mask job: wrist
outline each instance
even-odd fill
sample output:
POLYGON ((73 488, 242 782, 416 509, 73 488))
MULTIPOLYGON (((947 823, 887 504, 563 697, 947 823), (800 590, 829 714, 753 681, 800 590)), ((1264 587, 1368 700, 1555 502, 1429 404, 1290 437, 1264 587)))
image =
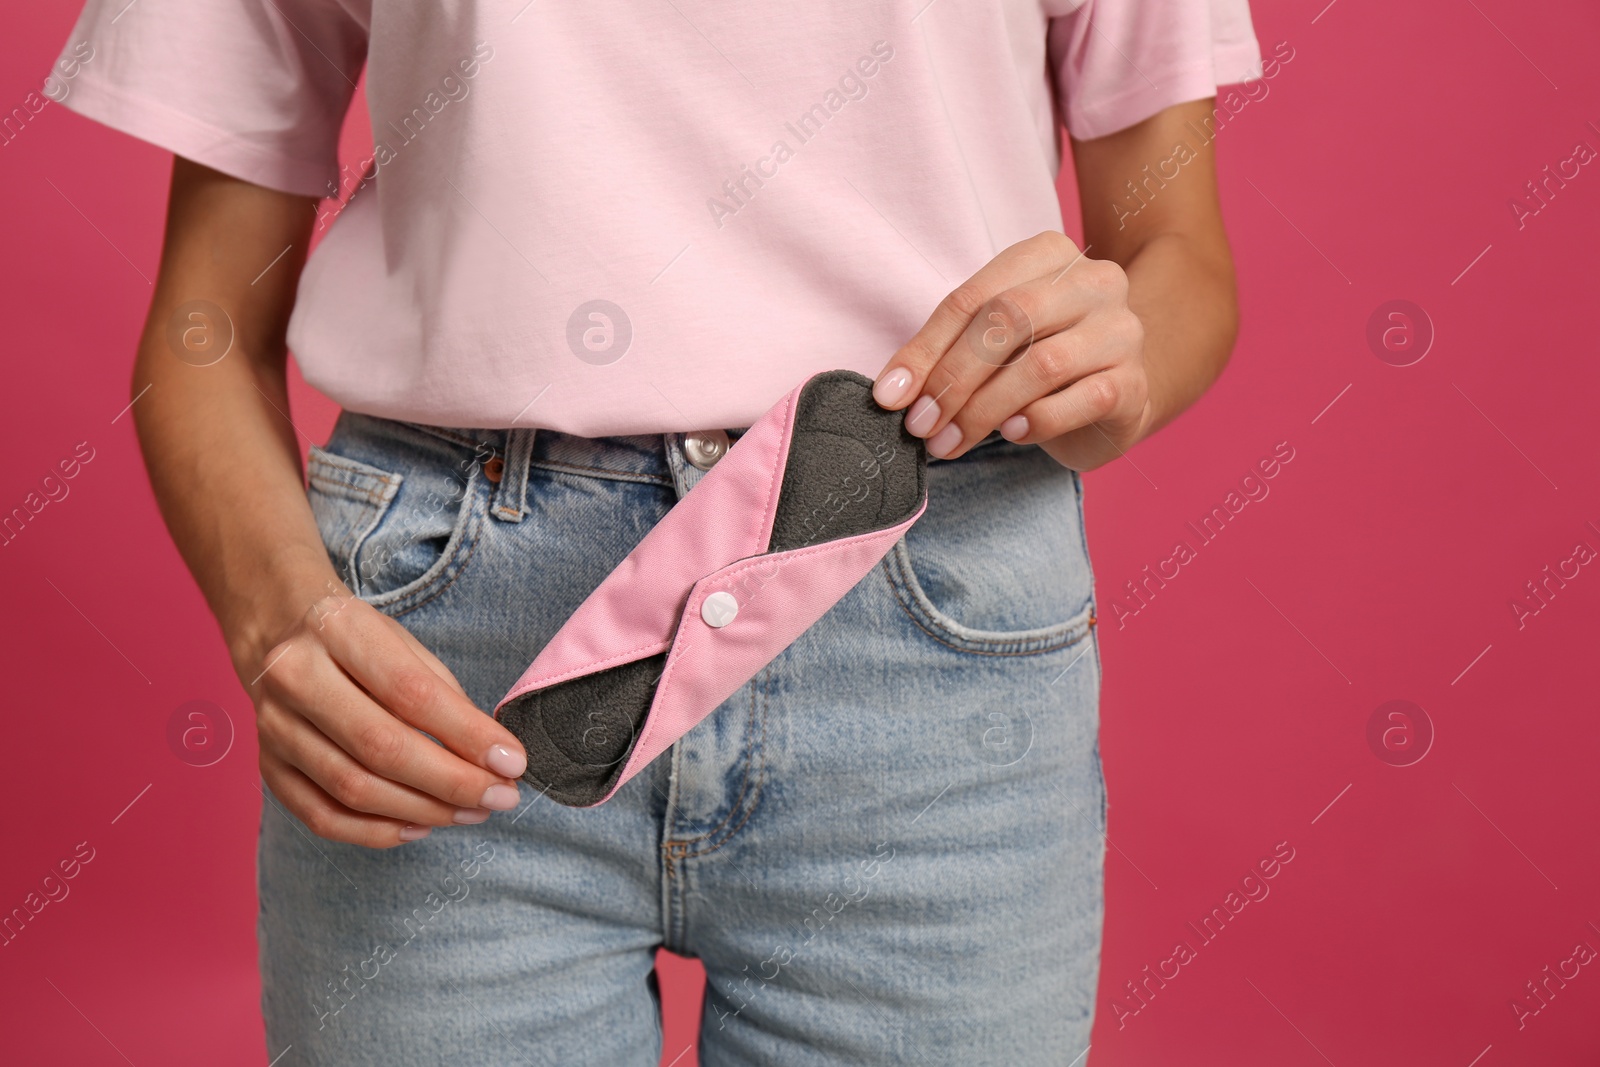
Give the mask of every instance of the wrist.
POLYGON ((291 548, 276 552, 266 559, 248 584, 231 590, 228 609, 217 614, 235 671, 247 680, 260 672, 268 652, 292 632, 314 606, 329 595, 351 595, 319 545, 315 554, 291 548))

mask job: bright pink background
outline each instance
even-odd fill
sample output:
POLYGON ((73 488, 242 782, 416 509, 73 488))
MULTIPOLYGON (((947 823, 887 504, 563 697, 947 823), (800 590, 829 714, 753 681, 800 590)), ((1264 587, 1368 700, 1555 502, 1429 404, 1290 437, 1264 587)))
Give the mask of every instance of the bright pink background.
MULTIPOLYGON (((1600 168, 1587 166, 1519 231, 1507 200, 1582 140, 1600 149, 1600 15, 1586 2, 1256 2, 1263 48, 1288 40, 1296 56, 1220 134, 1224 204, 1240 266, 1244 327, 1232 366, 1214 394, 1176 425, 1088 480, 1106 673, 1103 745, 1112 795, 1108 917, 1093 1064, 1592 1065, 1600 1050, 1600 967, 1586 967, 1519 1031, 1510 998, 1582 940, 1600 949, 1596 685, 1600 567, 1586 567, 1520 630, 1508 601, 1581 540, 1600 550, 1600 435, 1594 315, 1600 168), (1113 601, 1146 564, 1153 565, 1276 444, 1287 440, 1296 456, 1225 530, 1119 630, 1113 601), (1385 765, 1367 745, 1367 719, 1383 701, 1417 701, 1438 731, 1432 750, 1412 767, 1385 765), (1368 315, 1391 298, 1421 304, 1438 335, 1415 366, 1381 363, 1365 342, 1368 315), (1297 851, 1270 888, 1204 948, 1188 929, 1282 840, 1297 851), (1184 937, 1199 955, 1119 1029, 1113 999, 1184 937)), ((0 913, 14 908, 84 839, 96 856, 0 956, 6 1063, 264 1064, 254 957, 253 847, 259 799, 249 706, 154 507, 126 416, 128 364, 158 261, 168 157, 50 105, 0 152, 6 342, 0 512, 17 505, 82 440, 95 457, 1 555, 8 738, 0 753, 6 822, 0 913), (223 704, 242 734, 215 767, 189 767, 167 749, 167 717, 192 698, 223 704)), ((75 2, 14 9, 0 48, 0 110, 36 88, 72 25, 75 2)), ((698 968, 667 961, 667 1064, 687 1049, 696 1023, 698 968)), ((294 418, 317 441, 331 426, 331 405, 299 388, 294 418)))

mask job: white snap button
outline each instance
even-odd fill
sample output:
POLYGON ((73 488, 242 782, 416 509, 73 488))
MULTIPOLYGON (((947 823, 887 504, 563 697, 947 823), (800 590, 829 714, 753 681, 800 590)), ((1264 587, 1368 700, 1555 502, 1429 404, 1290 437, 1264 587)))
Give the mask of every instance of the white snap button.
POLYGON ((686 435, 683 444, 684 453, 689 462, 699 470, 708 471, 730 448, 730 438, 724 430, 708 430, 694 432, 686 435))
POLYGON ((723 591, 711 593, 702 603, 701 616, 706 623, 715 628, 724 627, 736 617, 739 607, 737 599, 730 593, 723 591))

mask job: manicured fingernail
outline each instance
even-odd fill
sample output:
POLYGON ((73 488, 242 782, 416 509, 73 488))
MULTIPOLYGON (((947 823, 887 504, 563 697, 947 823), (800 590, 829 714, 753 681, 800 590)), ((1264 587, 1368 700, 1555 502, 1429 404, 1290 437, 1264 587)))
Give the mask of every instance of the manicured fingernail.
POLYGON ((1008 440, 1015 442, 1026 436, 1029 431, 1029 423, 1026 417, 1019 414, 1011 417, 1001 424, 1000 429, 1001 435, 1008 440))
POLYGON ((398 835, 401 841, 414 841, 426 837, 432 832, 432 828, 417 825, 407 824, 401 830, 398 835))
POLYGON ((487 752, 486 763, 488 768, 503 777, 515 779, 520 777, 526 769, 526 757, 504 745, 495 745, 487 752))
POLYGON ((963 433, 958 425, 952 422, 927 442, 927 450, 930 455, 936 458, 945 458, 956 450, 963 440, 963 433))
POLYGON ((456 824, 465 825, 471 825, 481 823, 489 818, 492 812, 479 808, 458 808, 453 815, 453 820, 456 824))
POLYGON ((910 409, 905 424, 906 430, 915 436, 921 437, 926 435, 938 421, 941 413, 938 403, 931 397, 923 396, 910 409))
POLYGON ((480 803, 482 807, 494 810, 509 810, 516 807, 519 802, 519 794, 517 789, 511 786, 497 784, 489 787, 486 791, 480 803))
POLYGON ((895 369, 878 380, 873 389, 873 395, 876 402, 885 407, 892 407, 904 399, 912 381, 912 374, 904 367, 895 369))

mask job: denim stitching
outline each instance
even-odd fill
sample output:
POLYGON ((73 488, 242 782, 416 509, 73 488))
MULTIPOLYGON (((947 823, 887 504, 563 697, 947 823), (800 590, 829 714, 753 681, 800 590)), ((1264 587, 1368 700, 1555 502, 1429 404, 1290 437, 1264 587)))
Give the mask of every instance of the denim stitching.
POLYGON ((643 651, 647 655, 655 654, 670 648, 673 641, 657 641, 651 644, 642 645, 628 651, 616 654, 603 660, 592 661, 584 665, 541 680, 521 692, 514 691, 507 696, 507 701, 530 692, 570 679, 599 671, 620 663, 631 662, 630 658, 641 659, 646 657, 635 654, 643 651))
POLYGON ((343 534, 335 543, 325 543, 326 550, 341 578, 354 589, 359 587, 359 574, 355 556, 366 539, 381 521, 403 477, 360 463, 313 446, 309 459, 307 492, 314 490, 331 498, 357 504, 366 504, 370 511, 358 521, 346 524, 343 534), (341 560, 348 561, 343 568, 337 566, 341 560), (384 491, 380 493, 374 482, 382 486, 384 491), (348 478, 335 477, 340 473, 346 474, 348 478))
MULTIPOLYGON (((740 757, 746 767, 739 794, 720 823, 707 832, 693 838, 675 839, 670 843, 686 846, 711 839, 730 822, 741 809, 747 796, 751 798, 750 808, 738 825, 728 832, 721 842, 708 849, 685 853, 680 857, 685 859, 709 854, 715 851, 742 828, 753 812, 765 775, 765 759, 763 750, 761 774, 753 775, 751 756, 757 745, 756 733, 752 728, 740 757)), ((753 728, 758 718, 758 690, 761 690, 760 705, 761 741, 765 738, 765 706, 768 699, 761 684, 770 674, 770 669, 759 674, 751 690, 750 723, 753 728)))
MULTIPOLYGON (((395 419, 390 421, 448 442, 474 448, 486 444, 492 444, 491 441, 467 436, 465 431, 395 419)), ((496 433, 503 433, 507 431, 497 431, 489 430, 484 432, 492 436, 496 433)), ((365 416, 369 418, 382 418, 377 416, 365 416)))
POLYGON ((463 500, 466 518, 461 542, 450 556, 433 565, 440 568, 426 583, 397 595, 395 591, 377 595, 367 603, 393 619, 411 612, 435 600, 459 579, 475 554, 482 532, 484 516, 480 516, 474 499, 463 500), (385 597, 395 597, 391 602, 375 603, 385 597))
POLYGON ((1060 650, 1076 644, 1093 631, 1089 623, 1067 622, 1059 636, 1039 636, 1027 638, 968 638, 947 630, 940 625, 936 614, 915 599, 915 588, 903 575, 895 574, 907 565, 900 553, 892 549, 882 566, 893 597, 909 620, 930 637, 949 648, 969 654, 1003 657, 1034 655, 1060 650), (914 597, 912 603, 907 603, 906 596, 914 597))
POLYGON ((568 463, 562 461, 530 459, 529 466, 556 472, 581 476, 598 477, 610 480, 624 481, 655 485, 672 486, 673 482, 669 476, 568 463))
MULTIPOLYGON (((710 848, 683 855, 683 859, 707 856, 719 850, 735 837, 751 819, 755 813, 765 780, 767 768, 764 745, 766 721, 766 709, 769 699, 763 686, 761 702, 761 765, 756 775, 749 806, 745 810, 740 822, 710 848)), ((739 799, 721 825, 725 825, 739 809, 746 793, 743 787, 739 799)), ((750 772, 747 766, 746 784, 750 781, 750 772)), ((751 748, 755 747, 753 734, 751 748)))
POLYGON ((382 472, 377 468, 356 467, 355 462, 319 449, 310 455, 308 466, 308 482, 324 493, 335 494, 345 491, 362 494, 368 502, 376 504, 387 503, 374 487, 359 485, 352 481, 319 474, 321 467, 348 473, 364 481, 378 481, 386 488, 401 480, 399 476, 389 472, 382 472))
POLYGON ((380 604, 369 602, 370 606, 392 618, 397 618, 423 607, 444 593, 460 579, 474 555, 481 536, 481 525, 475 517, 471 522, 471 529, 449 564, 424 586, 407 592, 390 603, 380 604), (420 600, 414 600, 424 592, 432 590, 430 595, 420 600), (450 575, 447 581, 440 585, 446 574, 450 575))

